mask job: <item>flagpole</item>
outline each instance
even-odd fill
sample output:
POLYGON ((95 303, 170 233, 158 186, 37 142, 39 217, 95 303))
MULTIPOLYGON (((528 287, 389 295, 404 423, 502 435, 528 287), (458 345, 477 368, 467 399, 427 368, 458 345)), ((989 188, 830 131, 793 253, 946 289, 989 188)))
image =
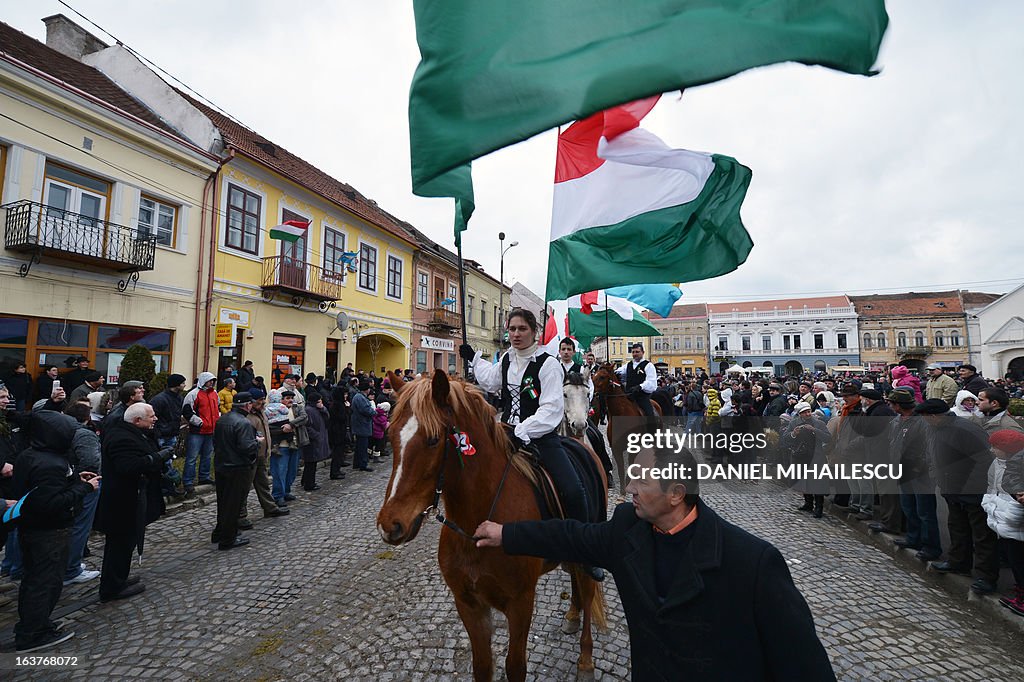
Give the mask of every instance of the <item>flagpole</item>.
MULTIPOLYGON (((460 283, 459 288, 461 312, 461 332, 462 344, 468 344, 465 302, 465 273, 463 261, 462 248, 461 239, 457 239, 457 255, 460 283)), ((470 364, 468 359, 463 358, 463 376, 468 382, 470 364)))
POLYGON ((608 300, 607 288, 604 291, 605 314, 606 340, 606 363, 610 364, 610 344, 609 329, 608 300))

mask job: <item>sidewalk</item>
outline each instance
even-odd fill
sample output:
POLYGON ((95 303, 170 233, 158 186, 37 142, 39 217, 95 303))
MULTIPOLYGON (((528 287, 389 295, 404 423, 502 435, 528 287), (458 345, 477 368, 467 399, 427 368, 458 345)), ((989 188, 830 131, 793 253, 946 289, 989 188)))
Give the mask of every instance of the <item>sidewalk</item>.
POLYGON ((882 532, 878 533, 873 532, 868 528, 869 521, 857 519, 854 512, 835 509, 830 500, 826 500, 825 511, 861 534, 867 542, 893 558, 896 564, 908 571, 920 576, 926 581, 939 587, 949 594, 954 603, 961 603, 1003 626, 1009 626, 1024 634, 1024 619, 999 604, 998 599, 1010 590, 1002 589, 1004 582, 1000 581, 1001 590, 989 595, 978 595, 969 589, 973 578, 969 576, 938 573, 914 556, 915 551, 901 549, 895 546, 892 541, 902 536, 882 532))

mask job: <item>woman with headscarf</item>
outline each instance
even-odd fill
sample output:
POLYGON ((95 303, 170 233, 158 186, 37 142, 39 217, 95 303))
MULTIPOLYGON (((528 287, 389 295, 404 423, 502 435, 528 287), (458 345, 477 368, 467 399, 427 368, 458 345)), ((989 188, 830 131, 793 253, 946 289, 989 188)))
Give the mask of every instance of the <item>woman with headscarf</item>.
POLYGON ((306 426, 310 442, 302 448, 303 471, 301 481, 303 489, 311 492, 321 488, 316 482, 316 469, 320 461, 330 459, 331 455, 329 440, 328 423, 330 416, 323 404, 322 395, 313 391, 307 392, 306 413, 308 420, 306 426))
POLYGON ((893 367, 890 371, 893 389, 901 387, 908 387, 912 389, 914 393, 915 402, 919 404, 924 401, 919 378, 911 374, 908 368, 902 365, 898 365, 893 367))

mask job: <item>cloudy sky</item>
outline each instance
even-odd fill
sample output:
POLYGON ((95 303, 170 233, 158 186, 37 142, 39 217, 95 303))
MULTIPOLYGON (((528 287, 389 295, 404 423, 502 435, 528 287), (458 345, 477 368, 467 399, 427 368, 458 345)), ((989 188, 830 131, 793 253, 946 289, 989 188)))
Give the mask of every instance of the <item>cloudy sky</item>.
MULTIPOLYGON (((966 4, 959 0, 900 0, 889 3, 890 25, 879 59, 880 76, 866 78, 791 64, 753 70, 719 83, 665 96, 644 125, 674 146, 732 155, 754 171, 742 217, 756 244, 747 262, 732 274, 684 286, 684 301, 693 302, 779 296, 963 288, 1002 292, 1024 281, 1022 213, 1024 87, 1020 87, 1024 45, 1019 35, 1024 3, 1013 0, 966 4)), ((115 0, 73 0, 70 5, 253 129, 345 182, 447 246, 451 246, 452 201, 414 197, 410 188, 407 95, 418 58, 411 2, 394 0, 374 2, 168 0, 132 3, 115 0)), ((464 253, 498 275, 498 231, 521 243, 505 256, 506 281, 518 281, 543 294, 556 134, 548 132, 474 163, 477 209, 464 242, 464 253)), ((41 17, 60 12, 82 22, 55 0, 4 4, 0 19, 37 38, 46 39, 41 17)))

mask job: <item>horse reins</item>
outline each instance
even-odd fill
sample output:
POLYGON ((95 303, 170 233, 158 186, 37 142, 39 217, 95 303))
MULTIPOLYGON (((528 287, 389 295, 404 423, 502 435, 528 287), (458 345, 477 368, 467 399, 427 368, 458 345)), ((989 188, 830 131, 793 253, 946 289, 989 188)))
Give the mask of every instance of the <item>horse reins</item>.
MULTIPOLYGON (((440 508, 440 504, 444 483, 444 474, 449 453, 455 446, 455 442, 451 435, 458 433, 458 429, 453 425, 447 425, 444 453, 438 472, 435 485, 435 493, 432 504, 421 513, 420 517, 427 517, 433 514, 434 519, 457 534, 473 542, 477 539, 461 528, 457 523, 446 517, 440 508)), ((494 498, 487 516, 484 520, 490 520, 493 515, 502 492, 509 471, 512 463, 512 457, 509 456, 494 498)))

